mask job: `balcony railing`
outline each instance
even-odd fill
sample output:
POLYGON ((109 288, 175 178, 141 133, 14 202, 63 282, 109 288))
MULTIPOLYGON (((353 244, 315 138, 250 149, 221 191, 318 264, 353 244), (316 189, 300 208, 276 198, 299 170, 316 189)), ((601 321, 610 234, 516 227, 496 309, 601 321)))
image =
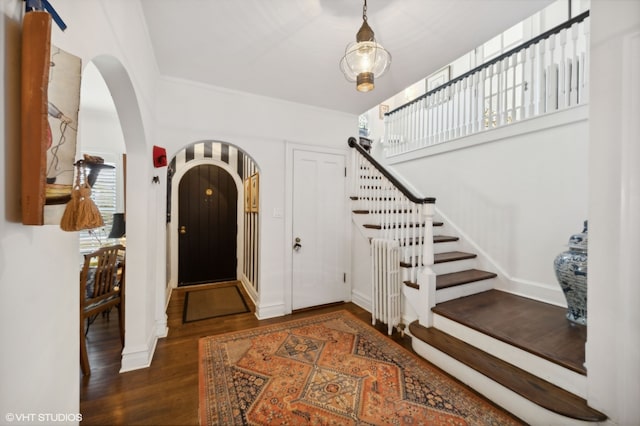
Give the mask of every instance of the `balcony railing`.
POLYGON ((438 87, 386 114, 383 141, 387 157, 442 143, 461 137, 478 133, 497 127, 588 102, 589 24, 589 10, 572 19, 438 87))

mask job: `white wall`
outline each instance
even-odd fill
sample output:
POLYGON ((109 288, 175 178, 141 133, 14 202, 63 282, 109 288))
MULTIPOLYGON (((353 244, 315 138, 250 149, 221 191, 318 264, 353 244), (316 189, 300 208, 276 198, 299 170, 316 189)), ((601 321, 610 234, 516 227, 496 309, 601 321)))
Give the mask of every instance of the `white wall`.
POLYGON ((640 207, 640 169, 637 164, 640 157, 640 85, 637 78, 640 73, 640 2, 636 1, 592 0, 590 89, 589 212, 590 223, 588 293, 589 325, 587 331, 586 364, 588 375, 588 400, 591 405, 609 415, 619 425, 637 425, 640 418, 640 312, 638 306, 640 295, 637 266, 640 255, 640 226, 638 222, 640 207))
POLYGON ((244 151, 253 158, 260 170, 260 284, 257 314, 260 318, 282 315, 290 311, 291 268, 290 264, 291 244, 287 236, 291 231, 291 218, 276 213, 287 212, 286 203, 290 201, 290 195, 286 191, 286 169, 292 165, 286 163, 286 147, 288 142, 326 148, 334 148, 347 151, 347 138, 357 134, 357 116, 228 90, 170 78, 161 78, 158 87, 158 133, 157 144, 165 146, 169 157, 193 142, 204 140, 215 140, 233 144, 244 151))
MULTIPOLYGON (((0 61, 0 89, 3 101, 0 105, 0 132, 2 136, 2 161, 0 210, 4 213, 0 225, 0 339, 4 342, 0 367, 0 413, 78 413, 79 405, 78 271, 79 265, 78 238, 76 233, 65 233, 55 226, 24 226, 20 224, 19 78, 20 72, 20 35, 24 1, 7 0, 0 3, 2 39, 0 61)), ((154 222, 147 217, 147 211, 156 211, 157 200, 148 191, 151 173, 150 148, 146 141, 152 140, 154 93, 153 87, 157 73, 137 2, 112 2, 57 0, 54 6, 69 26, 63 34, 54 24, 52 31, 53 44, 81 58, 84 66, 94 58, 116 100, 129 155, 131 185, 128 203, 130 224, 127 277, 127 326, 126 345, 130 353, 141 356, 138 365, 148 362, 157 335, 158 307, 156 280, 165 281, 156 275, 156 251, 154 222)), ((71 417, 59 424, 78 423, 71 417)))
POLYGON ((553 262, 556 255, 565 250, 570 236, 581 231, 583 222, 587 217, 587 176, 588 128, 586 107, 579 107, 567 111, 528 120, 404 155, 387 159, 394 169, 417 189, 422 195, 436 197, 436 209, 442 213, 444 221, 462 230, 467 243, 475 245, 509 283, 505 290, 564 306, 566 302, 554 275, 553 262))

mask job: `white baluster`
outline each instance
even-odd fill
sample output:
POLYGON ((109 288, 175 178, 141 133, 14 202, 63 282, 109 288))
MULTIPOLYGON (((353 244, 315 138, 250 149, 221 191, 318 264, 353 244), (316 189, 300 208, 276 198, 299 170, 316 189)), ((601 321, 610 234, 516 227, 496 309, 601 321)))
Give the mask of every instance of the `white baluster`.
POLYGON ((447 98, 447 116, 448 114, 447 139, 452 140, 455 136, 455 97, 456 99, 455 90, 455 84, 447 87, 448 91, 447 98))
POLYGON ((502 61, 498 61, 495 65, 496 85, 496 90, 495 121, 497 125, 502 125, 504 122, 504 115, 503 117, 504 107, 502 93, 505 87, 505 77, 503 71, 502 65, 502 61))
POLYGON ((448 141, 449 121, 449 87, 441 89, 441 93, 442 119, 442 134, 441 132, 442 141, 448 141))
POLYGON ((511 121, 513 122, 517 120, 517 111, 516 96, 517 76, 517 72, 518 60, 520 53, 518 52, 511 56, 510 61, 511 59, 512 69, 511 67, 512 75, 511 100, 511 107, 508 114, 507 118, 507 122, 510 122, 509 117, 511 117, 511 121))
POLYGON ((404 106, 404 118, 405 116, 404 125, 404 142, 405 148, 406 150, 406 145, 410 142, 411 134, 410 136, 411 116, 411 110, 410 106, 406 106, 405 108, 404 106))
POLYGON ((426 143, 426 130, 425 125, 426 127, 425 116, 426 111, 425 108, 425 99, 423 96, 419 101, 418 105, 419 117, 419 148, 424 147, 426 143))
POLYGON ((417 147, 418 142, 419 138, 418 133, 419 135, 419 127, 418 106, 418 102, 414 101, 412 105, 413 111, 412 117, 413 123, 413 147, 417 147))
POLYGON ((469 76, 461 81, 462 92, 461 109, 461 121, 460 136, 464 136, 468 134, 469 128, 468 129, 469 121, 469 113, 468 109, 470 105, 468 101, 468 89, 470 81, 469 76))
POLYGON ((546 83, 545 72, 545 68, 546 64, 545 60, 546 44, 544 39, 538 43, 539 49, 538 73, 539 87, 537 103, 537 116, 545 112, 546 83))
POLYGON ((442 110, 442 92, 444 91, 440 90, 435 93, 436 107, 436 143, 442 142, 442 115, 443 117, 442 110))
POLYGON ((411 104, 406 107, 407 111, 407 144, 405 148, 405 149, 409 149, 413 141, 413 104, 411 104))
POLYGON ((579 68, 578 49, 579 23, 574 23, 571 28, 572 48, 572 59, 571 82, 570 105, 578 105, 578 72, 579 68))
POLYGON ((476 103, 477 113, 476 118, 477 126, 476 131, 480 132, 484 130, 485 93, 485 82, 486 68, 480 71, 478 80, 477 89, 477 96, 476 103))
POLYGON ((558 76, 558 108, 561 109, 565 108, 568 104, 567 76, 566 45, 567 32, 565 28, 559 33, 560 53, 558 76))
MULTIPOLYGON (((483 112, 485 116, 485 128, 491 128, 492 126, 493 113, 494 109, 493 100, 493 94, 494 66, 492 65, 487 68, 487 79, 489 83, 488 98, 488 104, 483 112), (488 127, 487 123, 488 121, 488 127)), ((485 105, 486 105, 486 94, 485 96, 485 105)))
POLYGON ((580 100, 579 98, 580 103, 587 103, 589 100, 589 74, 590 42, 590 18, 588 18, 583 21, 583 26, 584 40, 585 48, 583 54, 583 67, 582 65, 583 73, 581 83, 580 100))
POLYGON ((395 135, 394 137, 395 129, 395 115, 387 115, 384 120, 388 123, 389 129, 389 133, 386 134, 386 138, 387 146, 390 148, 394 145, 395 141, 395 135))
POLYGON ((549 56, 549 64, 547 67, 547 81, 546 112, 554 111, 557 110, 558 100, 557 101, 558 93, 558 68, 555 62, 555 47, 556 35, 554 34, 548 38, 549 56))
MULTIPOLYGON (((411 229, 411 258, 415 260, 418 256, 417 254, 418 248, 418 242, 420 238, 420 229, 417 225, 418 221, 417 219, 418 207, 414 202, 411 206, 411 223, 413 223, 413 227, 411 229)), ((414 274, 414 268, 412 268, 410 280, 415 283, 418 282, 416 274, 414 274)))
POLYGON ((529 97, 528 107, 527 118, 535 116, 535 95, 539 84, 535 74, 536 65, 535 67, 536 57, 536 53, 537 45, 531 45, 528 49, 530 60, 530 76, 529 78, 530 82, 528 86, 529 97))
POLYGON ((450 139, 456 138, 458 135, 458 129, 459 125, 458 120, 459 113, 458 115, 459 95, 459 82, 457 82, 450 86, 450 91, 451 95, 449 100, 451 108, 451 112, 450 139))
POLYGON ((477 83, 480 73, 477 72, 470 76, 469 96, 470 98, 470 115, 469 119, 470 123, 470 132, 474 134, 477 130, 477 123, 478 101, 478 85, 477 83))
POLYGON ((527 53, 526 48, 520 52, 521 72, 520 100, 519 115, 520 120, 523 120, 525 117, 525 91, 527 90, 526 71, 526 65, 527 53))
POLYGON ((437 125, 437 115, 436 102, 436 98, 435 94, 431 94, 429 98, 429 134, 430 132, 429 140, 429 144, 432 145, 436 143, 437 125))

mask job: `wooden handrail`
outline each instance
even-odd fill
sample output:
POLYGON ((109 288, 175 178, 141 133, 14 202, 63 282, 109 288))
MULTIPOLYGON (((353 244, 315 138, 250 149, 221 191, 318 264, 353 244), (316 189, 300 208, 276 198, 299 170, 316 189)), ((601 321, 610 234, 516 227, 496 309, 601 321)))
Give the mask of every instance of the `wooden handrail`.
POLYGON ((381 173, 411 201, 417 204, 434 204, 436 200, 434 197, 430 197, 420 198, 415 195, 383 166, 378 162, 360 145, 355 137, 351 137, 347 140, 350 147, 355 149, 364 157, 381 173))
POLYGON ((573 24, 581 22, 590 16, 590 11, 588 10, 555 27, 508 51, 487 62, 486 62, 463 74, 410 101, 384 114, 386 117, 417 102, 466 78, 490 66, 495 64, 512 55, 521 51, 538 42, 558 33, 564 29, 570 28, 573 24))

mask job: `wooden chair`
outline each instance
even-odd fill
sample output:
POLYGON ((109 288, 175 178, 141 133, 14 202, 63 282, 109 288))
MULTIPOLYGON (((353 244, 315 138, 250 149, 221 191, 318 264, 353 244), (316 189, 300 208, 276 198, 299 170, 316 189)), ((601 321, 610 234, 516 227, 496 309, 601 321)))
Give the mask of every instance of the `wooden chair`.
POLYGON ((84 327, 86 319, 87 327, 97 314, 108 312, 115 306, 118 310, 118 314, 121 343, 124 347, 124 304, 125 294, 124 290, 125 264, 124 259, 125 247, 121 245, 112 245, 114 246, 103 247, 94 252, 84 255, 84 262, 80 274, 80 361, 83 375, 91 375, 86 344, 86 333, 84 327))

